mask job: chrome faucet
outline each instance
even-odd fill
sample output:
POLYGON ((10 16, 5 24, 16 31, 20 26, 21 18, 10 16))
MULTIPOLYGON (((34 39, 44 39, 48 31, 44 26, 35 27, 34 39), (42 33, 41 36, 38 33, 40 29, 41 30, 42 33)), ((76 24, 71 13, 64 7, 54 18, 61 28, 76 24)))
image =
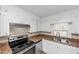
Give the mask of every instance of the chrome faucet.
POLYGON ((56 33, 57 41, 59 41, 61 42, 60 32, 58 32, 56 33))

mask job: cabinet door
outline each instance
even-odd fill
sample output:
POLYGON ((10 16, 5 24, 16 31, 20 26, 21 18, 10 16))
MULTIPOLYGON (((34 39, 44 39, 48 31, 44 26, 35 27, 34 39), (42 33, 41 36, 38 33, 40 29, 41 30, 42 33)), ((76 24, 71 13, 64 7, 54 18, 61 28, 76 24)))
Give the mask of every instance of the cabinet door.
POLYGON ((57 44, 51 41, 47 40, 43 40, 43 44, 42 42, 43 47, 43 51, 46 53, 51 54, 55 54, 59 53, 59 52, 57 44))
POLYGON ((42 41, 41 41, 37 43, 36 46, 36 54, 41 54, 42 50, 42 41))
POLYGON ((7 13, 5 8, 3 8, 3 5, 1 10, 0 17, 0 36, 5 36, 9 35, 9 23, 7 17, 7 13))
POLYGON ((1 35, 1 12, 0 14, 0 37, 1 35))
POLYGON ((79 53, 79 48, 74 47, 63 44, 58 43, 51 41, 47 40, 43 40, 43 44, 42 42, 43 47, 43 51, 49 54, 75 54, 79 53))
POLYGON ((60 44, 59 43, 59 47, 62 49, 60 49, 60 53, 65 54, 74 54, 79 53, 79 48, 74 47, 66 45, 60 44))
POLYGON ((1 21, 0 22, 1 22, 0 26, 1 32, 1 36, 4 36, 9 35, 9 24, 7 18, 8 17, 4 14, 1 14, 1 21))

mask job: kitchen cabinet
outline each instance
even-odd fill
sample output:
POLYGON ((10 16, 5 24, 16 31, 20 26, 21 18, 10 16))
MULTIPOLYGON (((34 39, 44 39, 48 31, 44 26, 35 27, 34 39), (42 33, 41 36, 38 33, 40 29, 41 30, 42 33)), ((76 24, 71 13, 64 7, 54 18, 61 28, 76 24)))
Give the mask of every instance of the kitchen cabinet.
POLYGON ((8 8, 8 19, 10 23, 17 23, 22 24, 26 24, 30 25, 30 32, 36 32, 37 30, 37 20, 41 19, 37 16, 32 14, 21 8, 17 6, 8 6, 7 10, 8 8), (17 12, 18 12, 18 13, 17 14, 17 12))
POLYGON ((79 48, 70 46, 63 44, 51 41, 47 40, 43 40, 42 43, 43 41, 42 46, 43 50, 45 53, 52 54, 75 54, 79 53, 79 48))
POLYGON ((41 54, 42 52, 42 41, 41 41, 36 44, 36 48, 35 51, 36 49, 36 54, 41 54))
POLYGON ((43 42, 42 47, 43 45, 43 51, 48 54, 57 53, 58 53, 57 48, 58 50, 58 46, 54 43, 50 41, 46 40, 42 40, 43 42))
POLYGON ((9 25, 7 17, 7 13, 6 6, 1 6, 0 15, 0 36, 5 36, 9 35, 9 25))

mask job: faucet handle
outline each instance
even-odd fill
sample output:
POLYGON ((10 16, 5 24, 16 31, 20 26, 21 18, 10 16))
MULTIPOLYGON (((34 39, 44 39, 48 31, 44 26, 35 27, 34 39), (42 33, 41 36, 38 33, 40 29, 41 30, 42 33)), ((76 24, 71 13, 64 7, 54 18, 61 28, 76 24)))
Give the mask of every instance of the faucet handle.
POLYGON ((58 37, 60 37, 60 32, 57 32, 56 35, 58 37))

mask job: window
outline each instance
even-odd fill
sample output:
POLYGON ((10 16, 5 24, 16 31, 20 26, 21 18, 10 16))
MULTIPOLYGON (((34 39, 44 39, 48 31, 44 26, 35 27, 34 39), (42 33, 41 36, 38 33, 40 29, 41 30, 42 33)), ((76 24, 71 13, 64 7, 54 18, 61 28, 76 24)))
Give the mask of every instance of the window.
POLYGON ((69 24, 67 23, 58 23, 54 24, 51 24, 52 29, 51 27, 51 33, 56 36, 57 33, 60 33, 60 37, 61 36, 67 37, 68 36, 69 24))
POLYGON ((59 24, 54 24, 54 30, 68 30, 68 23, 57 23, 59 24))

